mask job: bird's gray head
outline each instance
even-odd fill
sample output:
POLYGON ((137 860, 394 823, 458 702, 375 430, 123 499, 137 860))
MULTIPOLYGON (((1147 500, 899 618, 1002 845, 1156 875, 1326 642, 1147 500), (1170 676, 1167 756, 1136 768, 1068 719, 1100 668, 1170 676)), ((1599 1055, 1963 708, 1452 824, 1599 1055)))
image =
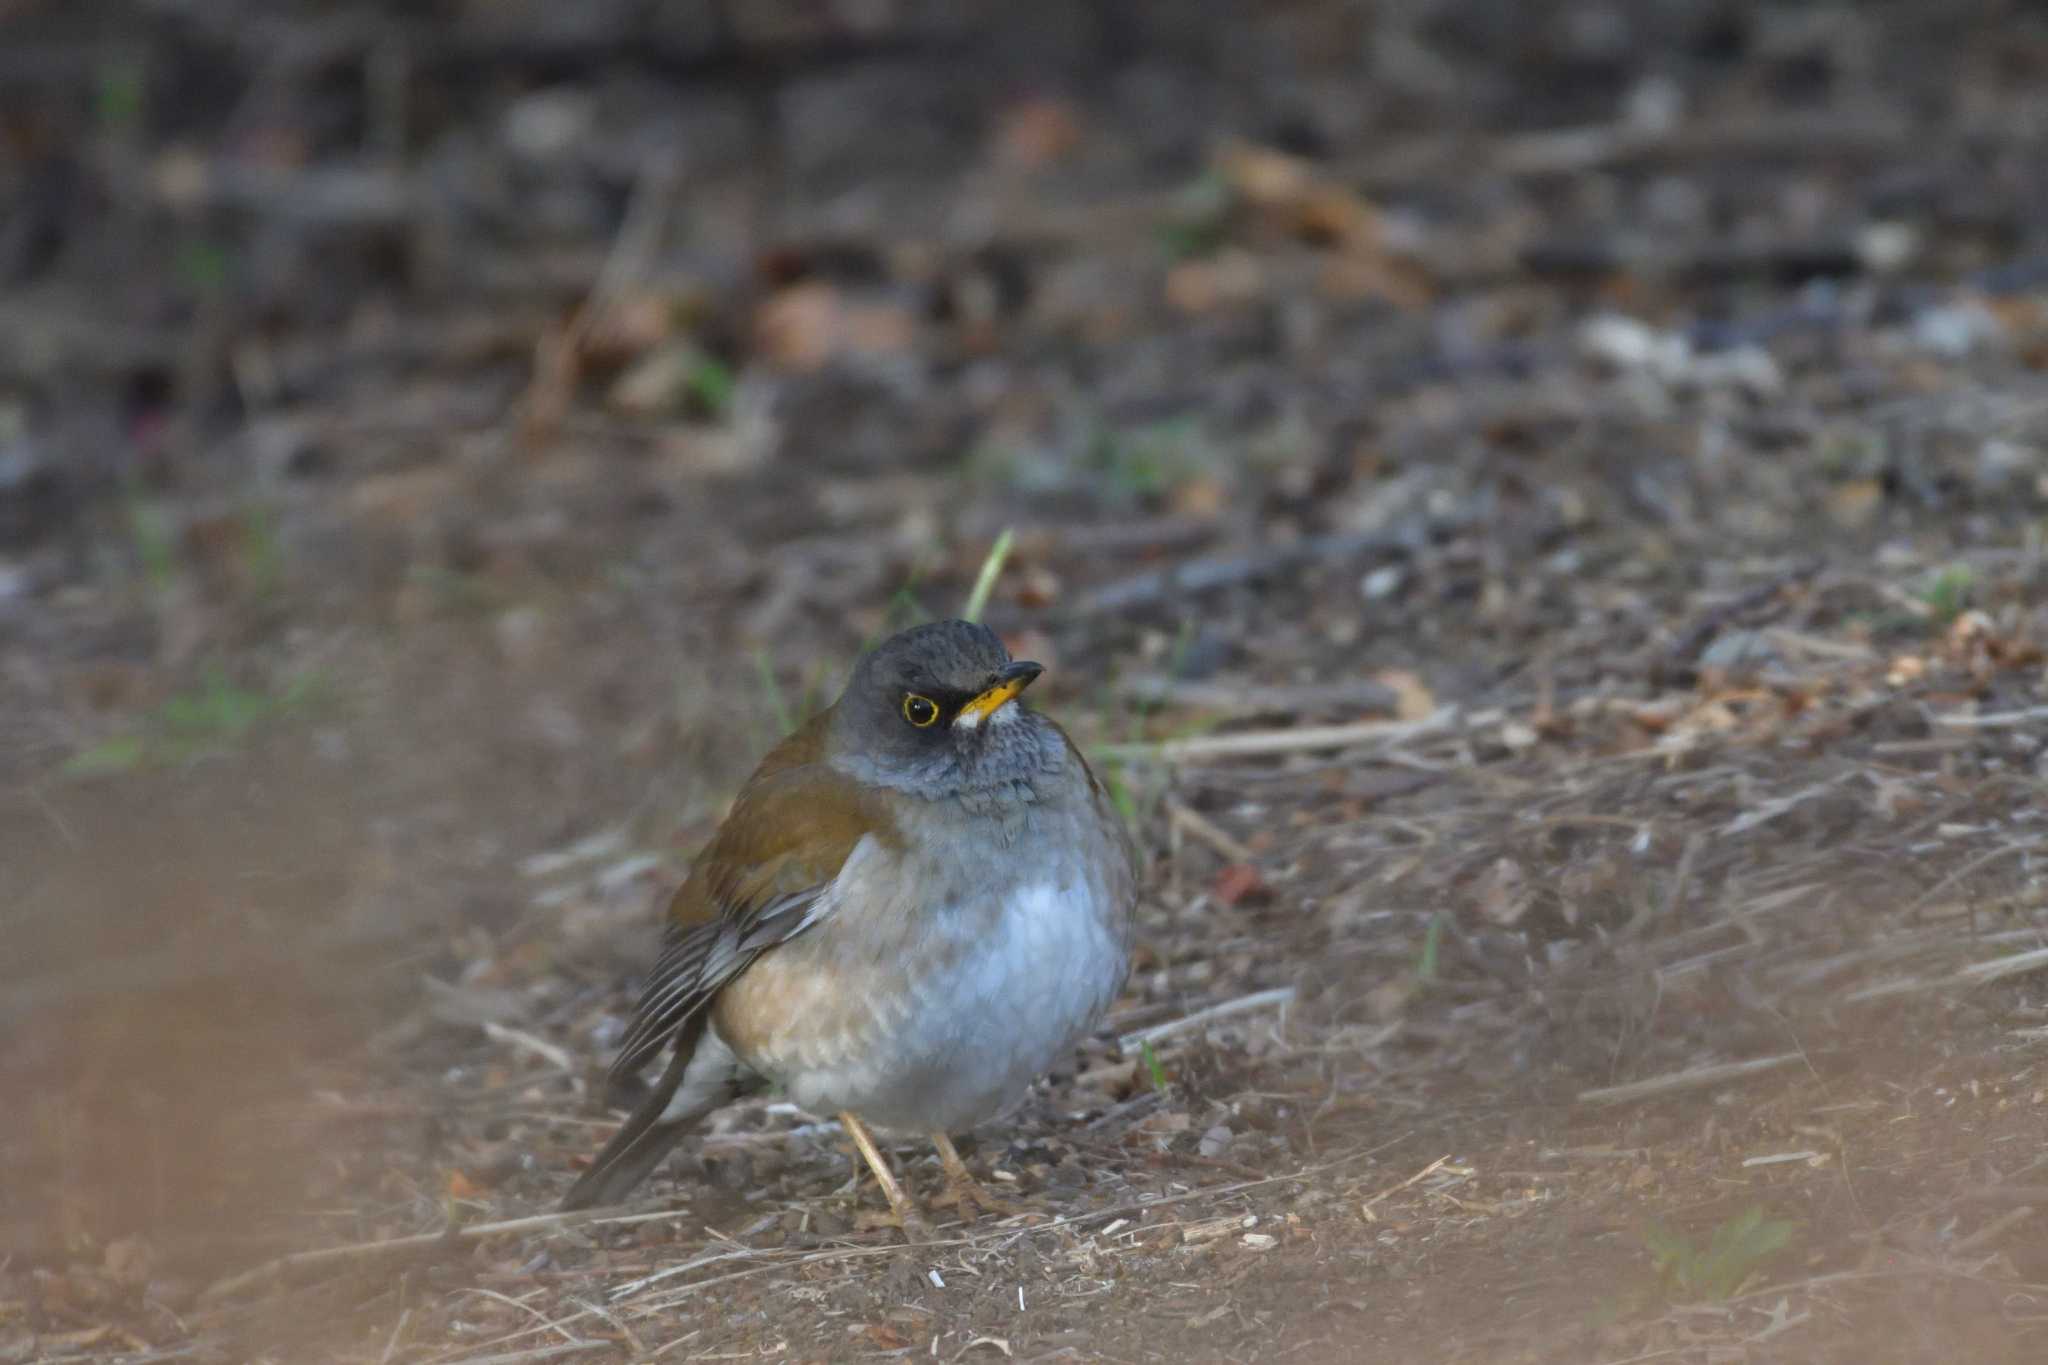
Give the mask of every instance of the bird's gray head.
POLYGON ((947 619, 913 627, 888 639, 860 659, 834 709, 827 740, 830 760, 856 778, 931 797, 1019 783, 1059 765, 1061 747, 1057 730, 1024 707, 1018 696, 1043 670, 1037 663, 1013 660, 995 633, 976 623, 947 619))

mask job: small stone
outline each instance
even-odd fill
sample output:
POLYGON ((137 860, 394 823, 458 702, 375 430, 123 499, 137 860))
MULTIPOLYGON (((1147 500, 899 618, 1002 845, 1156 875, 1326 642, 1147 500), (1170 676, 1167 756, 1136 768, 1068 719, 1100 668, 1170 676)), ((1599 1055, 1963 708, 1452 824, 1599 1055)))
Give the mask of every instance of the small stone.
POLYGON ((1664 334, 1637 319, 1609 313, 1588 319, 1579 330, 1579 346, 1590 357, 1621 369, 1655 368, 1661 370, 1683 365, 1691 349, 1683 338, 1664 334))
POLYGON ((1699 661, 1702 668, 1727 673, 1752 673, 1763 667, 1780 661, 1779 652, 1767 634, 1756 630, 1739 629, 1727 631, 1716 637, 1702 653, 1699 661))
POLYGON ((2040 453, 2009 440, 1994 438, 1983 442, 1977 453, 1974 481, 1979 491, 1988 494, 1996 494, 2018 486, 2022 476, 2036 470, 2041 464, 2040 453))
POLYGON ((1912 341, 1917 347, 1945 359, 1961 359, 1982 347, 2003 340, 2004 329, 1998 318, 1982 305, 1973 301, 1928 310, 1915 321, 1911 330, 1912 341))
POLYGON ((1360 593, 1369 600, 1382 600, 1391 596, 1402 586, 1406 576, 1406 570, 1400 565, 1387 565, 1365 574, 1360 581, 1360 593))
POLYGON ((507 147, 519 155, 536 160, 552 160, 566 155, 589 137, 595 122, 595 108, 589 96, 578 89, 550 89, 533 92, 513 102, 504 115, 503 136, 507 147))
POLYGON ((493 622, 493 633, 500 655, 506 662, 521 666, 529 665, 535 661, 544 642, 546 618, 537 607, 519 606, 500 612, 493 622))
POLYGON ((1539 736, 1536 730, 1526 723, 1518 720, 1510 720, 1503 723, 1500 733, 1500 742, 1511 752, 1519 753, 1534 747, 1539 741, 1539 736))
POLYGON ((1854 245, 1856 253, 1865 268, 1874 273, 1885 274, 1893 273, 1908 265, 1919 251, 1921 233, 1913 226, 1904 222, 1881 222, 1868 223, 1855 236, 1854 245))

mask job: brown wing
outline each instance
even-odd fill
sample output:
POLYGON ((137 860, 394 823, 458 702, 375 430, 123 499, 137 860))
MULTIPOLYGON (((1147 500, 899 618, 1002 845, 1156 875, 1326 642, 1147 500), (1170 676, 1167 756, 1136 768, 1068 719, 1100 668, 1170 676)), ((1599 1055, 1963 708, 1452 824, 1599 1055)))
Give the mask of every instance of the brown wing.
POLYGON ((663 947, 608 1076, 614 1094, 633 1085, 635 1077, 718 991, 763 952, 805 930, 821 911, 821 898, 864 834, 893 847, 899 842, 886 805, 873 791, 820 762, 826 716, 820 715, 798 730, 768 755, 741 790, 728 817, 671 900, 663 947))

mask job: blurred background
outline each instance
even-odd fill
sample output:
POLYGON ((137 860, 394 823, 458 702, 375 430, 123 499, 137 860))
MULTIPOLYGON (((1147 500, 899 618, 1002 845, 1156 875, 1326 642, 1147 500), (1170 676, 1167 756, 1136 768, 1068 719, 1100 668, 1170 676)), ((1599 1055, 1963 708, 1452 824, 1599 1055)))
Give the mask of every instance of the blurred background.
MULTIPOLYGON (((1738 3, 1734 0, 1181 0, 0 1, 0 1358, 450 1360, 730 1232, 771 1259, 680 1349, 841 1359, 1000 1338, 1022 1355, 1458 1359, 1747 1358, 2038 1359, 2048 1254, 2021 1198, 2045 1128, 2026 1038, 2048 1006, 2012 955, 2040 948, 2041 520, 2048 498, 2048 10, 2019 0, 1738 3), (958 606, 1007 533, 985 619, 1052 671, 1034 695, 1093 751, 1151 866, 1138 973, 1103 1038, 982 1153, 1060 1215, 1357 1159, 1317 1177, 1150 1214, 1071 1265, 1072 1241, 1024 1237, 978 1299, 840 1255, 851 1166, 831 1140, 758 1106, 667 1195, 699 1211, 639 1230, 476 1239, 454 1263, 396 1272, 381 1252, 307 1284, 206 1287, 273 1256, 545 1211, 609 1124, 589 1096, 654 941, 651 913, 758 754, 835 688, 864 641, 958 606), (1753 1060, 1763 1091, 1679 1085, 1665 1108, 1595 1091, 1753 1060), (1691 1319, 1669 1307, 1803 1275, 1828 1285, 1691 1319), (1221 1274, 1241 1311, 1179 1337, 1144 1322, 1199 1319, 1221 1274), (1168 1025, 1140 1063, 1114 1036, 1168 1025), (1458 1163, 1371 1201, 1445 1152, 1458 1163)), ((589 1315, 543 1342, 636 1358, 681 1332, 589 1315)))

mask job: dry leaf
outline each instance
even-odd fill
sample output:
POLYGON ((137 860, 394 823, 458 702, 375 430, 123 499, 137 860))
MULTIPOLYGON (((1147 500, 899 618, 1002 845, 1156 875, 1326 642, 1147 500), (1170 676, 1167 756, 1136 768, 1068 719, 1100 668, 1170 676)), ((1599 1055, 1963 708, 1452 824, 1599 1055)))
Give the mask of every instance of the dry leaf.
POLYGON ((104 1250, 102 1264, 106 1273, 117 1282, 129 1285, 147 1284, 155 1265, 156 1257, 152 1248, 140 1238, 128 1237, 110 1242, 104 1250))
POLYGON ((1526 873, 1518 862, 1506 857, 1497 858, 1484 875, 1476 889, 1479 911, 1490 921, 1504 927, 1512 927, 1525 915, 1531 903, 1526 873))
POLYGON ((1373 679, 1393 691, 1396 699, 1395 716, 1404 721, 1418 721, 1435 713, 1437 705, 1433 694, 1419 676, 1407 670, 1392 669, 1373 674, 1373 679))
POLYGON ((1027 566, 1016 573, 1017 581, 1014 591, 1014 600, 1017 605, 1029 609, 1043 609, 1055 605, 1060 599, 1062 584, 1058 575, 1043 566, 1027 566))
POLYGON ((1501 743, 1512 752, 1520 753, 1535 746, 1540 741, 1536 728, 1522 721, 1510 719, 1503 723, 1499 736, 1501 743))
POLYGON ((995 138, 998 155, 1004 162, 1022 169, 1037 169, 1062 157, 1079 143, 1082 135, 1082 122, 1075 106, 1063 100, 1052 98, 1029 98, 1012 107, 1002 115, 995 138))
POLYGON ((1248 863, 1234 863, 1224 867, 1213 881, 1210 894, 1217 903, 1226 907, 1263 900, 1271 894, 1258 869, 1248 863))
POLYGON ((1364 997, 1368 1013, 1375 1021, 1384 1022, 1398 1017, 1420 989, 1420 981, 1411 974, 1396 978, 1369 989, 1364 997))
POLYGON ((1856 480, 1839 484, 1828 493, 1827 505, 1830 516, 1838 525, 1848 529, 1856 529, 1867 525, 1882 504, 1884 494, 1882 484, 1876 480, 1856 480))
POLYGON ((1198 315, 1218 308, 1255 302, 1264 290, 1264 272, 1257 258, 1241 248, 1227 248, 1207 258, 1181 262, 1169 271, 1165 283, 1165 295, 1170 305, 1183 313, 1198 315))
POLYGON ((754 327, 756 346, 766 357, 795 370, 811 370, 822 366, 836 352, 841 324, 841 305, 838 290, 828 283, 810 279, 784 288, 765 301, 757 312, 754 327))
POLYGON ((1217 158, 1217 170, 1234 191, 1249 203, 1262 208, 1285 208, 1297 203, 1316 183, 1309 164, 1301 159, 1273 149, 1235 140, 1223 148, 1217 158))

